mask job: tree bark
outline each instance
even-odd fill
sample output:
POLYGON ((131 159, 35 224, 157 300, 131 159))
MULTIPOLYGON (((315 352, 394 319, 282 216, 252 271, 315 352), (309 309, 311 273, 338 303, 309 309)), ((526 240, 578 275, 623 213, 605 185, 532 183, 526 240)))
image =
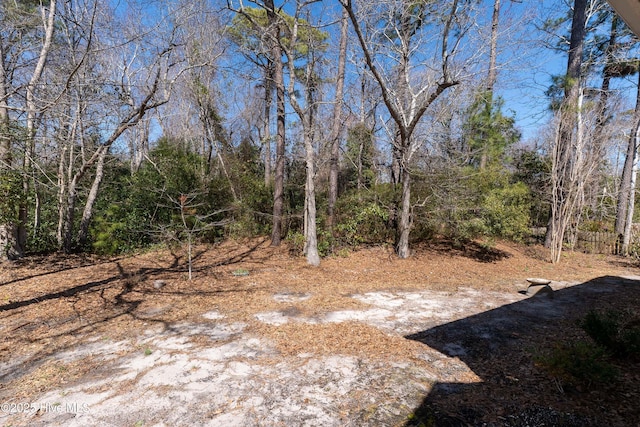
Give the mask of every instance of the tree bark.
POLYGON ((65 214, 63 229, 63 241, 62 250, 66 253, 70 253, 73 248, 73 225, 75 218, 75 208, 77 193, 77 183, 79 179, 77 175, 68 183, 66 202, 66 205, 64 210, 65 214))
POLYGON ((409 239, 412 222, 411 215, 411 176, 407 168, 403 168, 402 173, 402 188, 401 211, 399 225, 399 236, 396 250, 399 258, 405 259, 410 256, 409 243, 409 239))
POLYGON ((603 68, 602 81, 597 109, 597 117, 595 125, 595 129, 594 140, 601 146, 605 141, 601 141, 603 132, 608 119, 608 112, 607 105, 609 97, 611 78, 614 77, 609 68, 616 62, 615 54, 617 42, 618 26, 618 20, 617 15, 613 15, 611 25, 609 39, 605 51, 605 65, 603 68))
POLYGON ((284 202, 284 180, 285 158, 285 95, 284 74, 282 58, 282 50, 280 44, 280 25, 275 9, 273 0, 265 0, 269 25, 269 30, 271 33, 271 51, 274 64, 274 83, 276 91, 277 128, 276 143, 276 160, 274 186, 273 223, 271 241, 271 246, 279 246, 282 239, 282 225, 284 202))
POLYGON ((332 130, 330 138, 331 144, 330 170, 329 177, 328 212, 327 225, 332 234, 335 221, 335 206, 338 196, 339 155, 340 143, 341 117, 345 74, 347 47, 348 31, 348 12, 343 8, 341 22, 341 35, 339 47, 338 69, 336 80, 336 91, 333 115, 332 130))
POLYGON ((10 170, 12 162, 12 144, 10 132, 10 123, 7 96, 7 74, 5 66, 5 55, 3 46, 3 42, 0 38, 0 172, 10 170))
POLYGON ((265 69, 264 92, 265 90, 264 101, 263 134, 264 158, 264 183, 267 188, 271 183, 271 132, 271 114, 273 99, 273 61, 269 61, 269 63, 265 69))
POLYGON ((67 203, 65 203, 67 186, 65 170, 66 172, 66 164, 65 160, 66 156, 67 146, 63 145, 62 149, 59 155, 58 174, 57 178, 58 192, 58 222, 56 235, 58 248, 61 249, 64 247, 64 233, 67 203))
MULTIPOLYGON (((635 133, 632 129, 629 139, 618 194, 615 227, 616 233, 620 236, 624 234, 627 215, 628 200, 632 194, 630 186, 632 175, 633 162, 636 155, 636 149, 635 133)), ((634 116, 634 130, 640 121, 640 72, 638 75, 638 82, 636 102, 634 116)))
POLYGON ((50 0, 48 13, 42 16, 47 18, 43 24, 45 34, 42 46, 33 72, 30 80, 26 87, 26 103, 27 117, 26 121, 27 141, 23 163, 23 187, 24 197, 18 209, 18 243, 21 248, 25 248, 27 241, 26 225, 28 220, 28 211, 27 196, 30 190, 30 179, 32 164, 32 160, 35 154, 36 117, 38 109, 36 103, 35 92, 44 70, 52 43, 54 34, 56 10, 56 0, 50 0))
POLYGON ((320 258, 317 246, 318 244, 317 235, 315 177, 315 152, 314 141, 315 131, 314 127, 315 123, 317 79, 315 72, 316 61, 315 54, 315 47, 312 43, 311 37, 307 40, 300 41, 308 44, 306 58, 304 81, 299 82, 305 87, 305 106, 301 105, 298 99, 296 88, 295 52, 292 52, 298 42, 298 26, 300 10, 299 4, 293 19, 292 27, 287 28, 291 39, 282 52, 286 55, 290 79, 288 83, 287 91, 291 106, 299 118, 302 124, 303 139, 305 150, 306 178, 305 183, 304 232, 305 241, 304 251, 308 265, 320 266, 320 258))
POLYGON ((587 16, 586 12, 587 0, 575 0, 573 12, 572 25, 565 86, 565 93, 564 100, 560 109, 560 118, 559 129, 553 158, 555 174, 552 185, 553 197, 550 222, 545 240, 549 244, 551 251, 551 260, 555 263, 559 262, 566 228, 572 221, 577 220, 574 201, 577 182, 574 177, 576 150, 572 145, 572 139, 574 135, 574 128, 577 122, 576 117, 579 108, 578 103, 581 87, 581 72, 587 16))
MULTIPOLYGON (((487 80, 486 93, 485 107, 489 113, 493 107, 493 96, 494 88, 497 78, 497 50, 498 32, 500 8, 500 0, 494 0, 491 29, 489 63, 487 80)), ((482 151, 479 168, 483 171, 485 169, 489 158, 489 145, 486 139, 483 143, 482 151)))
POLYGON ((89 228, 90 223, 93 213, 93 209, 100 187, 104 174, 104 163, 110 147, 106 147, 100 154, 96 163, 96 170, 93 182, 89 194, 88 194, 80 224, 77 240, 80 248, 84 248, 86 245, 88 240, 89 228))
MULTIPOLYGON (((4 61, 5 57, 3 49, 3 43, 0 39, 0 176, 11 173, 13 160, 12 151, 12 138, 10 130, 10 121, 8 107, 6 87, 7 87, 7 74, 4 61)), ((15 215, 16 200, 2 200, 0 203, 6 204, 3 209, 9 217, 4 219, 0 225, 0 261, 12 260, 23 256, 24 252, 18 238, 18 231, 15 222, 9 218, 15 215)))
POLYGON ((312 138, 305 132, 306 168, 305 197, 305 255, 308 264, 314 266, 320 265, 320 258, 317 247, 317 226, 316 217, 317 213, 315 196, 316 198, 315 185, 315 158, 312 138))
POLYGON ((638 152, 640 136, 640 122, 636 122, 634 130, 631 136, 634 148, 632 157, 633 157, 627 202, 626 211, 626 218, 623 235, 622 244, 622 252, 625 256, 629 254, 629 248, 631 240, 631 236, 633 221, 635 198, 636 181, 638 164, 638 152))
POLYGON ((497 69, 496 65, 497 59, 497 50, 498 32, 500 8, 500 0, 494 0, 492 19, 490 43, 490 48, 489 65, 487 81, 487 92, 493 93, 494 88, 497 78, 497 69))

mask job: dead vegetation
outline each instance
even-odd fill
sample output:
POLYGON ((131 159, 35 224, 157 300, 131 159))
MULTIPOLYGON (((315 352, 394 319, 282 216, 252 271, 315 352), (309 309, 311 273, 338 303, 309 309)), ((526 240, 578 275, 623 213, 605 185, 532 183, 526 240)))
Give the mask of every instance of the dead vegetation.
MULTIPOLYGON (((542 261, 541 248, 499 243, 492 248, 477 244, 457 248, 446 241, 418 249, 412 258, 400 261, 387 248, 368 248, 345 256, 325 259, 319 268, 307 267, 303 258, 291 256, 286 248, 271 248, 266 241, 245 241, 198 248, 194 255, 193 280, 188 281, 184 256, 170 251, 156 251, 133 256, 108 259, 91 257, 55 255, 29 258, 13 264, 3 264, 0 273, 0 362, 2 366, 0 398, 33 399, 38 395, 85 379, 88 373, 98 374, 103 364, 89 353, 81 359, 64 357, 83 343, 130 340, 134 347, 142 333, 154 328, 165 331, 187 322, 202 323, 202 314, 214 311, 225 317, 227 324, 245 324, 244 332, 273 343, 274 352, 268 355, 274 364, 286 357, 340 355, 368 360, 412 363, 413 368, 447 379, 446 365, 434 365, 425 354, 436 354, 426 340, 414 339, 358 321, 326 323, 318 320, 328 313, 343 310, 365 310, 369 305, 352 297, 378 291, 396 292, 435 291, 455 296, 460 288, 486 292, 486 303, 491 303, 493 293, 516 293, 527 277, 543 277, 558 281, 585 282, 598 277, 640 274, 640 270, 633 260, 607 256, 566 253, 562 262, 555 265, 542 261), (291 321, 277 326, 257 320, 256 313, 283 312, 291 321), (156 280, 163 280, 164 287, 153 286, 156 280)), ((595 416, 617 410, 618 420, 639 415, 627 406, 639 398, 637 366, 621 367, 621 391, 573 390, 573 394, 559 393, 551 379, 533 365, 533 354, 554 339, 577 335, 575 321, 581 309, 577 308, 555 324, 553 332, 519 335, 517 345, 505 344, 498 359, 482 362, 482 357, 468 360, 461 356, 472 371, 458 375, 471 375, 493 386, 490 396, 484 387, 466 387, 453 393, 434 394, 425 402, 451 415, 465 408, 478 419, 504 416, 507 409, 532 400, 543 405, 558 403, 557 408, 595 416), (508 406, 491 414, 491 407, 508 401, 508 406)), ((639 307, 637 290, 618 301, 611 293, 600 301, 607 306, 639 307)), ((191 336, 191 343, 203 347, 211 344, 207 337, 191 336)), ((147 350, 139 348, 122 348, 122 355, 147 350)), ((510 335, 520 334, 515 328, 510 335)))

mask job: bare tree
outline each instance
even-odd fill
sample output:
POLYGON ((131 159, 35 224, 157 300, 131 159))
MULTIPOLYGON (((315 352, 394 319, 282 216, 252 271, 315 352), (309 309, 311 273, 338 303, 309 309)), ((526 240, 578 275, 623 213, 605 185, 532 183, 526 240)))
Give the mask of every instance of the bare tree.
POLYGON ((273 221, 271 241, 271 246, 279 246, 282 239, 282 224, 284 204, 284 184, 285 162, 285 123, 286 119, 285 100, 284 65, 282 59, 282 47, 280 42, 281 34, 281 22, 273 0, 264 0, 264 6, 266 9, 269 27, 266 32, 273 62, 273 79, 276 95, 276 120, 277 124, 276 131, 276 159, 274 181, 273 221))
POLYGON ((335 223, 335 206, 338 196, 339 155, 340 151, 340 136, 341 130, 344 86, 347 50, 349 16, 347 11, 344 7, 342 12, 341 25, 338 62, 336 78, 336 90, 331 132, 329 139, 331 145, 330 156, 329 188, 327 225, 331 231, 335 223))
POLYGON ((460 83, 459 76, 460 69, 455 69, 453 61, 468 30, 469 23, 465 18, 467 3, 461 0, 437 2, 425 4, 406 1, 391 1, 371 3, 341 0, 341 4, 347 10, 368 68, 381 90, 383 100, 396 129, 393 147, 399 167, 399 175, 402 188, 396 250, 400 259, 409 257, 409 237, 412 224, 411 179, 410 162, 421 142, 412 138, 414 131, 425 113, 444 91, 460 83), (428 54, 419 50, 435 44, 439 47, 428 54))
MULTIPOLYGON (((317 246, 317 240, 315 174, 315 156, 314 123, 317 107, 315 99, 319 82, 317 71, 318 56, 324 41, 322 36, 317 36, 315 30, 310 24, 308 20, 302 21, 301 15, 305 8, 314 2, 296 1, 296 9, 291 25, 287 32, 289 42, 281 46, 287 58, 288 77, 287 93, 292 107, 301 121, 305 154, 306 173, 305 190, 304 226, 305 244, 304 251, 308 264, 316 266, 320 264, 320 259, 317 246), (295 65, 295 51, 299 42, 306 44, 304 77, 300 80, 305 89, 305 101, 303 104, 298 98, 296 84, 298 80, 295 65), (307 38, 301 39, 301 26, 307 38)), ((281 24, 286 26, 286 21, 281 24)))
MULTIPOLYGON (((35 140, 37 128, 37 116, 40 112, 41 106, 38 101, 36 92, 40 86, 40 82, 45 69, 53 41, 55 29, 56 8, 57 4, 56 0, 50 0, 48 4, 40 6, 41 18, 40 27, 43 35, 39 38, 30 38, 18 30, 19 43, 28 43, 32 40, 38 40, 39 46, 22 46, 25 51, 31 49, 31 53, 23 54, 19 60, 29 62, 35 57, 33 65, 28 67, 28 79, 24 85, 24 105, 14 107, 26 113, 25 126, 25 143, 24 154, 22 158, 22 191, 24 196, 18 204, 18 217, 16 222, 6 218, 0 226, 0 260, 22 256, 27 242, 26 226, 28 219, 28 208, 26 195, 31 187, 30 173, 35 152, 35 140)), ((4 86, 0 95, 0 118, 5 126, 9 124, 9 98, 12 94, 7 91, 10 82, 5 60, 6 53, 4 49, 8 42, 0 32, 2 70, 0 83, 4 86)), ((13 159, 11 154, 12 146, 9 133, 5 133, 0 149, 0 171, 12 168, 13 159)), ((11 88, 20 91, 19 87, 11 88)), ((6 3, 7 8, 12 6, 6 3)))
MULTIPOLYGON (((147 113, 168 102, 171 86, 185 68, 177 69, 182 63, 181 58, 176 56, 176 33, 174 24, 168 27, 166 21, 157 23, 155 28, 135 28, 132 22, 125 23, 111 22, 106 12, 101 16, 100 29, 94 31, 93 25, 87 25, 91 32, 84 35, 84 41, 69 40, 68 56, 76 60, 78 53, 73 49, 78 48, 83 50, 74 65, 75 75, 66 85, 65 94, 69 101, 70 121, 64 126, 69 130, 61 136, 62 144, 58 173, 59 195, 59 211, 58 238, 60 247, 66 252, 72 251, 75 241, 81 247, 86 244, 94 208, 104 176, 105 162, 113 144, 127 131, 138 125, 147 113), (92 177, 76 236, 74 230, 79 184, 88 177, 92 177), (104 139, 95 136, 99 127, 104 135, 104 139), (157 31, 161 26, 168 29, 168 34, 157 31), (152 41, 144 35, 153 35, 152 41), (105 124, 111 124, 110 128, 105 129, 105 124), (99 122, 94 121, 98 115, 99 122)), ((64 21, 70 26, 84 26, 77 14, 64 21)), ((90 13, 84 17, 92 23, 95 18, 95 14, 90 13)))
POLYGON ((639 74, 635 109, 633 117, 633 127, 628 138, 627 149, 623 171, 621 178, 617 203, 617 207, 615 229, 618 235, 622 235, 622 243, 621 252, 626 255, 629 251, 629 246, 631 239, 631 228, 633 217, 635 198, 636 179, 638 160, 638 151, 640 147, 640 72, 639 74))
POLYGON ((584 188, 586 182, 592 169, 583 150, 589 146, 585 140, 583 101, 584 97, 582 68, 587 25, 589 13, 593 11, 588 0, 575 0, 573 11, 567 70, 564 85, 564 98, 558 112, 558 126, 552 150, 552 166, 551 183, 552 193, 551 214, 545 242, 551 251, 551 261, 555 263, 559 262, 565 238, 565 234, 569 226, 577 227, 584 188))
POLYGON ((0 261, 10 259, 20 258, 23 254, 23 249, 19 241, 17 233, 17 227, 14 215, 15 208, 11 190, 14 185, 11 181, 10 176, 12 174, 13 158, 12 151, 13 147, 8 98, 9 96, 7 89, 9 85, 9 71, 7 68, 5 50, 5 40, 1 39, 2 35, 0 31, 0 176, 3 181, 3 194, 5 199, 0 210, 0 261))

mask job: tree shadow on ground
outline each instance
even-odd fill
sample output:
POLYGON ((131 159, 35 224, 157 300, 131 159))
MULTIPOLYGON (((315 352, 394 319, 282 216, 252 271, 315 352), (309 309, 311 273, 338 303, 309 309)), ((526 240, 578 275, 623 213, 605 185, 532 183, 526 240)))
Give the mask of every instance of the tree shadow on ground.
MULTIPOLYGON (((101 288, 114 282, 122 279, 135 281, 160 277, 165 273, 172 272, 178 272, 184 269, 180 264, 181 257, 172 252, 173 259, 170 265, 166 266, 146 267, 142 267, 134 271, 126 271, 116 258, 115 262, 120 274, 115 276, 100 280, 90 282, 64 289, 59 291, 41 295, 26 300, 16 301, 12 301, 6 304, 0 305, 0 312, 12 310, 49 300, 72 297, 77 294, 97 288, 101 288)), ((223 255, 212 267, 226 266, 239 263, 250 257, 266 240, 256 242, 246 249, 236 253, 223 255)), ((79 265, 81 266, 63 268, 51 272, 19 278, 3 284, 7 284, 30 279, 66 270, 71 270, 77 268, 87 267, 89 265, 79 265)), ((208 252, 205 250, 199 250, 192 258, 193 263, 208 252)), ((193 268, 193 272, 198 272, 210 270, 212 266, 193 268)), ((102 264, 115 261, 113 260, 98 263, 102 264)), ((258 262, 266 260, 255 260, 258 262)))
POLYGON ((619 277, 605 276, 577 285, 557 290, 551 294, 540 294, 527 299, 419 332, 405 337, 425 344, 449 357, 452 364, 467 367, 481 379, 474 382, 438 382, 411 416, 406 426, 640 426, 640 408, 637 403, 640 392, 637 379, 637 367, 627 363, 616 365, 622 371, 615 383, 588 386, 584 389, 565 387, 535 364, 536 358, 555 345, 575 339, 589 340, 576 324, 589 310, 626 309, 637 310, 640 305, 640 281, 619 277))
POLYGON ((0 283, 0 287, 18 282, 30 280, 30 279, 52 275, 65 271, 111 263, 119 260, 122 258, 117 258, 101 259, 91 255, 73 255, 56 253, 48 255, 31 255, 15 261, 8 261, 13 265, 25 267, 46 265, 52 267, 51 271, 48 271, 27 276, 23 276, 0 283))
POLYGON ((463 257, 472 259, 481 262, 490 263, 499 261, 511 257, 511 254, 505 251, 473 241, 457 241, 449 239, 440 239, 435 241, 429 242, 428 246, 424 247, 423 250, 435 252, 452 257, 463 257))
MULTIPOLYGON (((171 329, 171 322, 163 318, 163 310, 141 309, 145 302, 154 301, 154 297, 204 297, 233 292, 257 292, 262 288, 255 286, 248 288, 232 281, 209 285, 195 289, 188 287, 154 287, 154 278, 170 279, 181 276, 184 269, 180 262, 181 257, 174 254, 172 258, 165 262, 153 261, 153 266, 143 266, 132 269, 124 266, 116 259, 115 264, 117 271, 100 280, 93 280, 73 285, 61 286, 49 292, 32 297, 0 305, 0 321, 9 327, 1 328, 0 339, 5 340, 4 353, 13 346, 45 345, 39 352, 27 354, 15 360, 0 358, 0 393, 2 389, 1 384, 23 377, 34 371, 60 353, 77 345, 77 339, 64 340, 65 344, 58 343, 56 339, 73 337, 79 339, 86 333, 99 330, 101 326, 114 324, 118 321, 127 322, 138 321, 138 324, 155 324, 166 330, 171 329), (64 307, 56 304, 71 303, 72 312, 64 311, 64 307), (56 346, 48 346, 49 342, 56 342, 56 346)), ((248 258, 263 241, 229 253, 222 253, 216 266, 233 264, 248 258)), ((206 250, 199 250, 197 257, 203 256, 206 250)))

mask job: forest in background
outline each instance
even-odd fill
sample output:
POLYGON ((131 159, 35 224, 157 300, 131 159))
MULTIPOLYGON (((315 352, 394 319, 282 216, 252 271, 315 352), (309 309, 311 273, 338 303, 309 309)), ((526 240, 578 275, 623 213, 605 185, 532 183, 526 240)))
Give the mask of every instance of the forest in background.
POLYGON ((189 243, 239 237, 270 236, 273 246, 285 239, 314 265, 324 256, 362 245, 393 244, 399 257, 409 257, 411 244, 443 236, 460 243, 473 238, 524 240, 532 227, 546 227, 551 260, 558 263, 562 249, 573 244, 578 230, 614 231, 621 236, 622 253, 638 252, 630 237, 635 209, 635 181, 640 123, 637 40, 605 0, 548 1, 526 7, 501 0, 261 1, 173 0, 10 0, 0 4, 0 255, 9 260, 34 252, 81 251, 115 254, 159 243, 189 243), (503 96, 533 64, 525 60, 535 49, 563 59, 562 73, 548 78, 545 102, 548 115, 525 141, 503 96))

